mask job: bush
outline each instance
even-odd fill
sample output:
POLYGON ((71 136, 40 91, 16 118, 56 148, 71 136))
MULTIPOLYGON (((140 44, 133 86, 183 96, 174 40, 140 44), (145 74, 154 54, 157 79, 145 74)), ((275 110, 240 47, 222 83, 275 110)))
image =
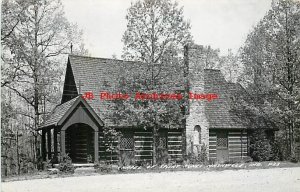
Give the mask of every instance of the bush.
POLYGON ((244 156, 241 160, 241 162, 247 163, 252 162, 253 162, 253 159, 251 157, 247 156, 245 158, 244 156))
POLYGON ((151 165, 151 160, 145 159, 141 159, 138 161, 136 161, 135 165, 143 167, 146 167, 151 165))
POLYGON ((90 153, 87 157, 87 163, 93 163, 93 158, 91 154, 90 153))
POLYGON ((281 147, 279 142, 275 140, 276 141, 271 142, 271 160, 276 161, 281 161, 283 160, 283 156, 281 151, 281 147))
POLYGON ((265 130, 256 130, 251 137, 252 142, 251 142, 250 146, 251 152, 251 157, 252 157, 254 161, 267 161, 272 159, 272 148, 269 140, 267 139, 266 134, 264 131, 265 130))
POLYGON ((108 164, 107 164, 104 162, 100 162, 96 164, 95 163, 94 168, 99 172, 108 173, 112 171, 112 166, 108 164))
POLYGON ((169 159, 168 151, 166 149, 158 147, 157 150, 156 156, 157 164, 159 165, 163 164, 167 164, 169 159))
POLYGON ((43 168, 43 160, 42 156, 38 156, 37 161, 37 166, 38 170, 43 170, 44 166, 43 168))
POLYGON ((62 156, 61 156, 59 160, 60 160, 60 162, 58 168, 61 172, 66 173, 74 173, 74 169, 75 170, 73 163, 72 165, 72 160, 68 155, 64 155, 62 156))
POLYGON ((187 162, 190 164, 206 164, 208 163, 207 148, 207 147, 204 143, 200 146, 196 146, 197 148, 197 154, 193 153, 193 152, 188 154, 187 157, 187 162))
POLYGON ((298 163, 298 159, 295 157, 291 157, 290 160, 290 162, 294 163, 298 163))
POLYGON ((200 162, 206 164, 208 163, 208 158, 207 154, 208 154, 207 146, 203 143, 201 146, 201 148, 199 152, 198 150, 198 154, 200 162))

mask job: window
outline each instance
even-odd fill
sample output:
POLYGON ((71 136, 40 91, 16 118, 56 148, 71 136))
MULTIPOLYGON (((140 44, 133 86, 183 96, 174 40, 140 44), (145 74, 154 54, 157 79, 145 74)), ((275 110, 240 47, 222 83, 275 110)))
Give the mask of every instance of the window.
POLYGON ((228 148, 228 141, 227 132, 217 132, 217 148, 226 149, 228 148))
POLYGON ((196 142, 195 140, 195 144, 201 144, 201 127, 198 125, 197 124, 194 128, 194 132, 195 131, 199 132, 196 134, 198 134, 196 140, 197 138, 196 142), (197 142, 196 143, 197 140, 199 141, 197 142))
POLYGON ((156 144, 157 148, 164 149, 168 148, 167 147, 167 141, 166 134, 164 133, 160 133, 159 136, 156 141, 157 143, 156 144))
POLYGON ((120 149, 123 150, 133 150, 134 148, 134 140, 133 135, 123 135, 120 140, 120 149))
POLYGON ((126 133, 128 134, 123 134, 123 135, 120 139, 120 144, 119 142, 120 148, 120 159, 123 165, 127 166, 128 165, 134 164, 135 159, 134 144, 134 140, 133 133, 130 134, 126 133))

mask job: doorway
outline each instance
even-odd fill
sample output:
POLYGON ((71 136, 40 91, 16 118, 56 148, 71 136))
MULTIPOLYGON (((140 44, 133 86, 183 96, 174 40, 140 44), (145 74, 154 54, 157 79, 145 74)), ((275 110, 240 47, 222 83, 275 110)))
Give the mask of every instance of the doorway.
POLYGON ((70 157, 71 158, 73 163, 90 163, 94 161, 94 131, 91 127, 85 124, 79 123, 78 124, 74 124, 67 128, 66 133, 66 152, 70 157))
POLYGON ((228 132, 226 131, 218 131, 216 132, 217 136, 216 150, 217 152, 217 162, 219 163, 223 163, 229 161, 229 157, 228 144, 228 132))

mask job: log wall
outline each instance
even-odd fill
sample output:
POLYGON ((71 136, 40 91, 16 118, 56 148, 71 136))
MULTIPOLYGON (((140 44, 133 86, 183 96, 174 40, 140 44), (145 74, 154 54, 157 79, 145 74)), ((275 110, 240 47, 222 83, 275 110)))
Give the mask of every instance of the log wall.
POLYGON ((248 154, 248 140, 247 133, 245 132, 241 133, 240 131, 236 132, 238 131, 232 132, 234 131, 230 131, 228 134, 228 141, 229 155, 229 159, 233 161, 238 160, 239 160, 242 158, 247 156, 248 154))
POLYGON ((183 143, 182 132, 168 132, 168 137, 167 141, 168 149, 168 153, 171 161, 178 161, 178 160, 182 159, 183 149, 183 143))
MULTIPOLYGON (((134 140, 134 148, 132 151, 128 150, 123 150, 119 148, 112 152, 108 152, 103 139, 103 133, 99 131, 99 155, 100 161, 105 161, 113 163, 117 163, 120 159, 116 150, 120 150, 120 153, 133 153, 134 162, 138 163, 145 162, 152 163, 153 157, 153 139, 152 132, 148 131, 132 131, 130 132, 125 132, 122 134, 131 134, 134 140)), ((176 131, 169 131, 166 135, 167 146, 167 150, 169 158, 169 161, 178 161, 182 159, 183 151, 183 146, 182 142, 183 142, 182 132, 176 131)), ((115 141, 113 146, 117 147, 119 141, 115 141)))
MULTIPOLYGON (((228 131, 228 142, 229 160, 232 161, 236 161, 241 160, 241 158, 248 156, 248 145, 249 141, 248 140, 247 132, 243 131, 244 132, 238 131, 228 131)), ((217 150, 216 146, 217 142, 217 130, 210 130, 209 135, 209 159, 213 161, 216 161, 217 155, 217 150)))
MULTIPOLYGON (((108 149, 105 145, 103 137, 104 136, 103 132, 99 132, 99 140, 98 138, 99 144, 99 159, 100 161, 104 161, 113 163, 118 162, 119 156, 118 158, 118 154, 116 150, 114 151, 108 151, 108 149)), ((113 146, 116 147, 117 147, 118 143, 118 140, 116 140, 113 142, 113 146)))
POLYGON ((152 162, 153 148, 153 141, 152 132, 140 132, 136 131, 138 132, 134 132, 134 142, 135 160, 137 162, 146 161, 151 163, 152 162))

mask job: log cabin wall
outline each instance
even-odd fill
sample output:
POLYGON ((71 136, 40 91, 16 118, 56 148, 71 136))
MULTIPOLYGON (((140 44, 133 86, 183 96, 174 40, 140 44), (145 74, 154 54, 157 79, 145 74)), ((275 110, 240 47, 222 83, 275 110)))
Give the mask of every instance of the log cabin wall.
POLYGON ((217 138, 216 131, 209 131, 209 159, 212 161, 216 161, 216 146, 217 138))
MULTIPOLYGON (((226 131, 227 135, 227 139, 228 161, 238 161, 245 157, 249 156, 248 152, 249 142, 248 135, 246 131, 234 131, 228 130, 226 131)), ((217 145, 218 141, 218 137, 220 130, 210 130, 209 133, 209 159, 213 162, 220 162, 220 159, 218 159, 218 149, 217 145)))
POLYGON ((248 138, 247 133, 246 131, 240 132, 242 131, 230 131, 228 134, 228 138, 229 156, 230 160, 235 161, 237 161, 244 157, 248 156, 248 138))
MULTIPOLYGON (((104 136, 103 131, 100 131, 99 134, 99 159, 100 161, 104 161, 114 163, 118 162, 118 155, 117 150, 109 150, 108 146, 106 146, 104 140, 104 136)), ((118 145, 118 140, 114 140, 112 143, 113 146, 111 147, 116 148, 118 145)))
POLYGON ((183 156, 183 143, 184 141, 182 136, 182 132, 179 132, 171 131, 169 132, 168 133, 168 153, 170 157, 170 161, 178 161, 182 160, 183 156))
MULTIPOLYGON (((100 161, 105 161, 111 163, 116 163, 119 161, 126 165, 135 164, 140 164, 147 163, 152 164, 153 158, 153 135, 152 131, 140 130, 132 130, 128 131, 120 130, 123 136, 117 140, 113 142, 114 151, 109 151, 107 146, 105 145, 103 132, 99 131, 99 155, 100 161)), ((182 160, 183 152, 183 139, 181 130, 175 130, 173 131, 160 131, 157 141, 158 151, 167 152, 168 161, 178 161, 182 160)))
POLYGON ((134 147, 135 153, 134 158, 135 156, 136 163, 140 163, 145 161, 151 163, 152 163, 153 153, 153 139, 152 132, 139 131, 135 131, 137 132, 134 132, 134 147))

